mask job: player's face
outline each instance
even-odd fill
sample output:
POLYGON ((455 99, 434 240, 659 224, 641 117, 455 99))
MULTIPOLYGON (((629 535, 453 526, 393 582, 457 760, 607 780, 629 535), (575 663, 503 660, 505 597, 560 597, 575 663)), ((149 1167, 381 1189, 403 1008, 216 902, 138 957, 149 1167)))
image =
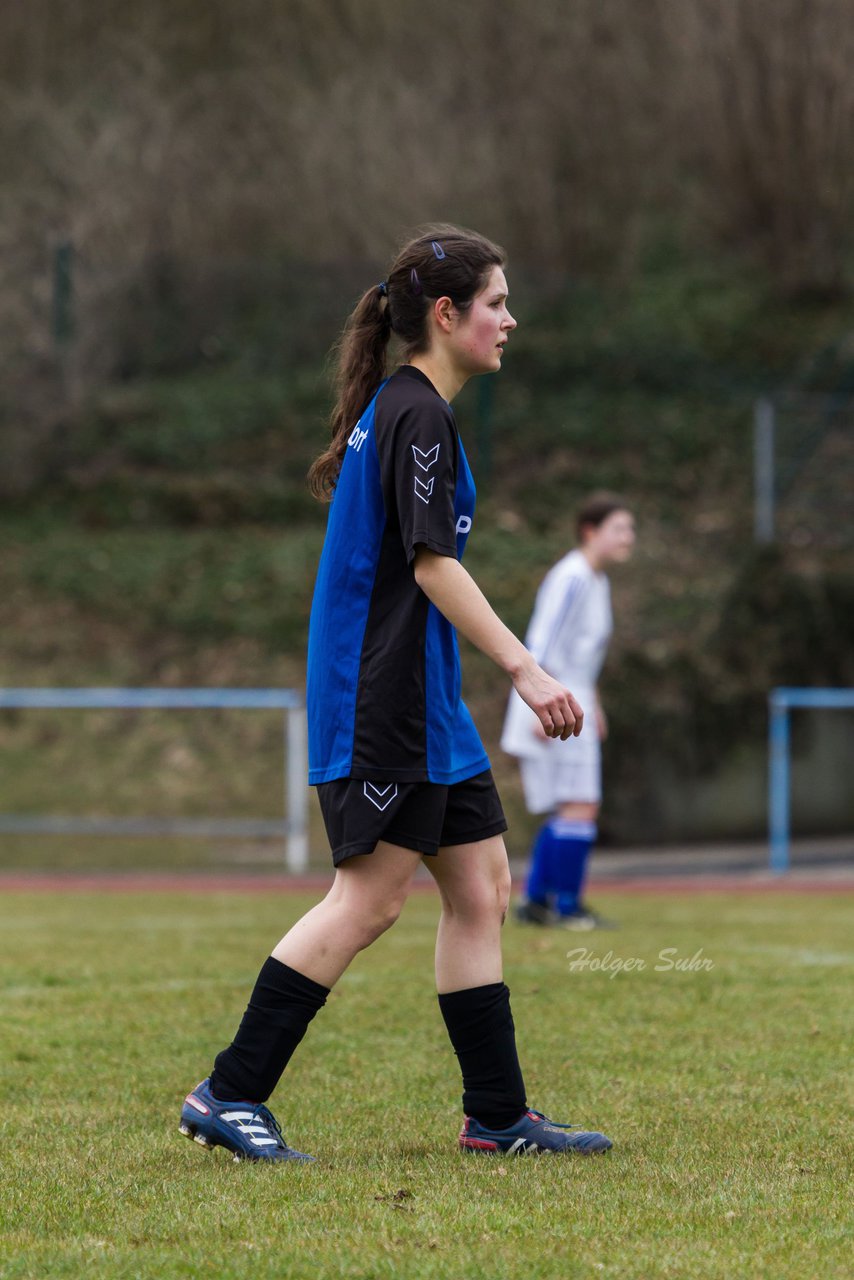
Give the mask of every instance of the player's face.
POLYGON ((636 539, 634 518, 629 511, 619 510, 611 513, 597 528, 590 531, 587 545, 590 545, 599 563, 603 565, 610 563, 622 563, 628 560, 632 553, 636 539))
POLYGON ((466 313, 457 313, 457 320, 452 331, 452 340, 456 357, 467 374, 476 374, 499 371, 505 344, 517 323, 507 309, 508 287, 503 271, 495 265, 485 287, 474 297, 471 308, 466 313))

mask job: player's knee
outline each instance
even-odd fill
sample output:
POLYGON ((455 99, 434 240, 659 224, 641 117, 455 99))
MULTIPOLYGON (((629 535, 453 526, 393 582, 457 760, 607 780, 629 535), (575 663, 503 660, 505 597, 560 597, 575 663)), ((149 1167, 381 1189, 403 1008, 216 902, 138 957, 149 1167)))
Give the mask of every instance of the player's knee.
POLYGON ((406 898, 394 899, 370 903, 359 911, 358 918, 358 926, 361 937, 361 948, 367 947, 389 929, 397 921, 406 898))
POLYGON ((509 906, 512 887, 512 882, 509 867, 499 877, 496 884, 496 892, 501 924, 504 924, 509 906))
POLYGON ((481 879, 467 887, 467 891, 451 904, 451 909, 454 914, 467 917, 474 922, 492 923, 497 917, 499 923, 503 923, 509 904, 511 885, 509 870, 502 870, 497 876, 481 879))

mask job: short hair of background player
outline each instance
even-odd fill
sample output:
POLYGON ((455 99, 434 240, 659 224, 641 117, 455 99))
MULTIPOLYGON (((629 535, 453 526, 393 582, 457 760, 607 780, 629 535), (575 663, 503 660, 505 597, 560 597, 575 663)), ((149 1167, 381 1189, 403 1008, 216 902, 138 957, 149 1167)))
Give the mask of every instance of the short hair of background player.
POLYGON ((584 542, 585 531, 592 528, 599 528, 609 516, 618 511, 630 511, 628 504, 620 495, 606 491, 597 491, 586 498, 577 511, 576 520, 576 528, 579 541, 584 542))

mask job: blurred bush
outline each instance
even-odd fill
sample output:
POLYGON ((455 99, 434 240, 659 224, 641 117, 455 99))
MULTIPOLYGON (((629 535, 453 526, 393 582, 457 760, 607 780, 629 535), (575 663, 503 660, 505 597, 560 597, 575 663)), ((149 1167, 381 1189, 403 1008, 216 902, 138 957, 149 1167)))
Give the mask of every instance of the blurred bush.
POLYGON ((307 264, 333 265, 340 318, 343 262, 381 271, 391 243, 412 223, 437 215, 476 224, 506 243, 515 261, 558 281, 567 274, 627 278, 663 227, 699 252, 717 242, 754 257, 789 297, 832 296, 850 285, 854 192, 850 161, 854 107, 854 14, 845 0, 664 0, 652 6, 625 0, 540 0, 539 4, 400 0, 272 1, 268 0, 150 0, 145 6, 116 6, 106 0, 41 0, 0 11, 0 144, 4 157, 0 254, 0 357, 7 372, 0 395, 6 449, 5 488, 26 488, 74 400, 106 379, 230 352, 229 317, 258 303, 257 323, 281 333, 282 360, 298 364, 328 308, 304 273, 307 264), (52 343, 52 251, 59 242, 73 245, 73 353, 58 370, 52 343), (259 288, 258 271, 278 276, 278 291, 259 288))

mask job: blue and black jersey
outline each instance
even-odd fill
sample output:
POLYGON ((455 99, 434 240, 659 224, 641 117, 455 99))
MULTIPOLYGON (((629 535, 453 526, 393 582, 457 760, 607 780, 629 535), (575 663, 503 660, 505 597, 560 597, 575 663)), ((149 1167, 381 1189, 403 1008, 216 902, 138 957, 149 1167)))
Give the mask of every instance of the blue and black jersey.
POLYGON ((308 649, 309 782, 317 784, 342 778, 451 784, 476 776, 489 768, 488 758, 460 694, 460 664, 455 630, 418 587, 411 567, 417 546, 423 545, 440 554, 461 558, 474 515, 475 487, 450 406, 420 371, 406 364, 382 384, 351 433, 335 489, 313 598, 308 649))

